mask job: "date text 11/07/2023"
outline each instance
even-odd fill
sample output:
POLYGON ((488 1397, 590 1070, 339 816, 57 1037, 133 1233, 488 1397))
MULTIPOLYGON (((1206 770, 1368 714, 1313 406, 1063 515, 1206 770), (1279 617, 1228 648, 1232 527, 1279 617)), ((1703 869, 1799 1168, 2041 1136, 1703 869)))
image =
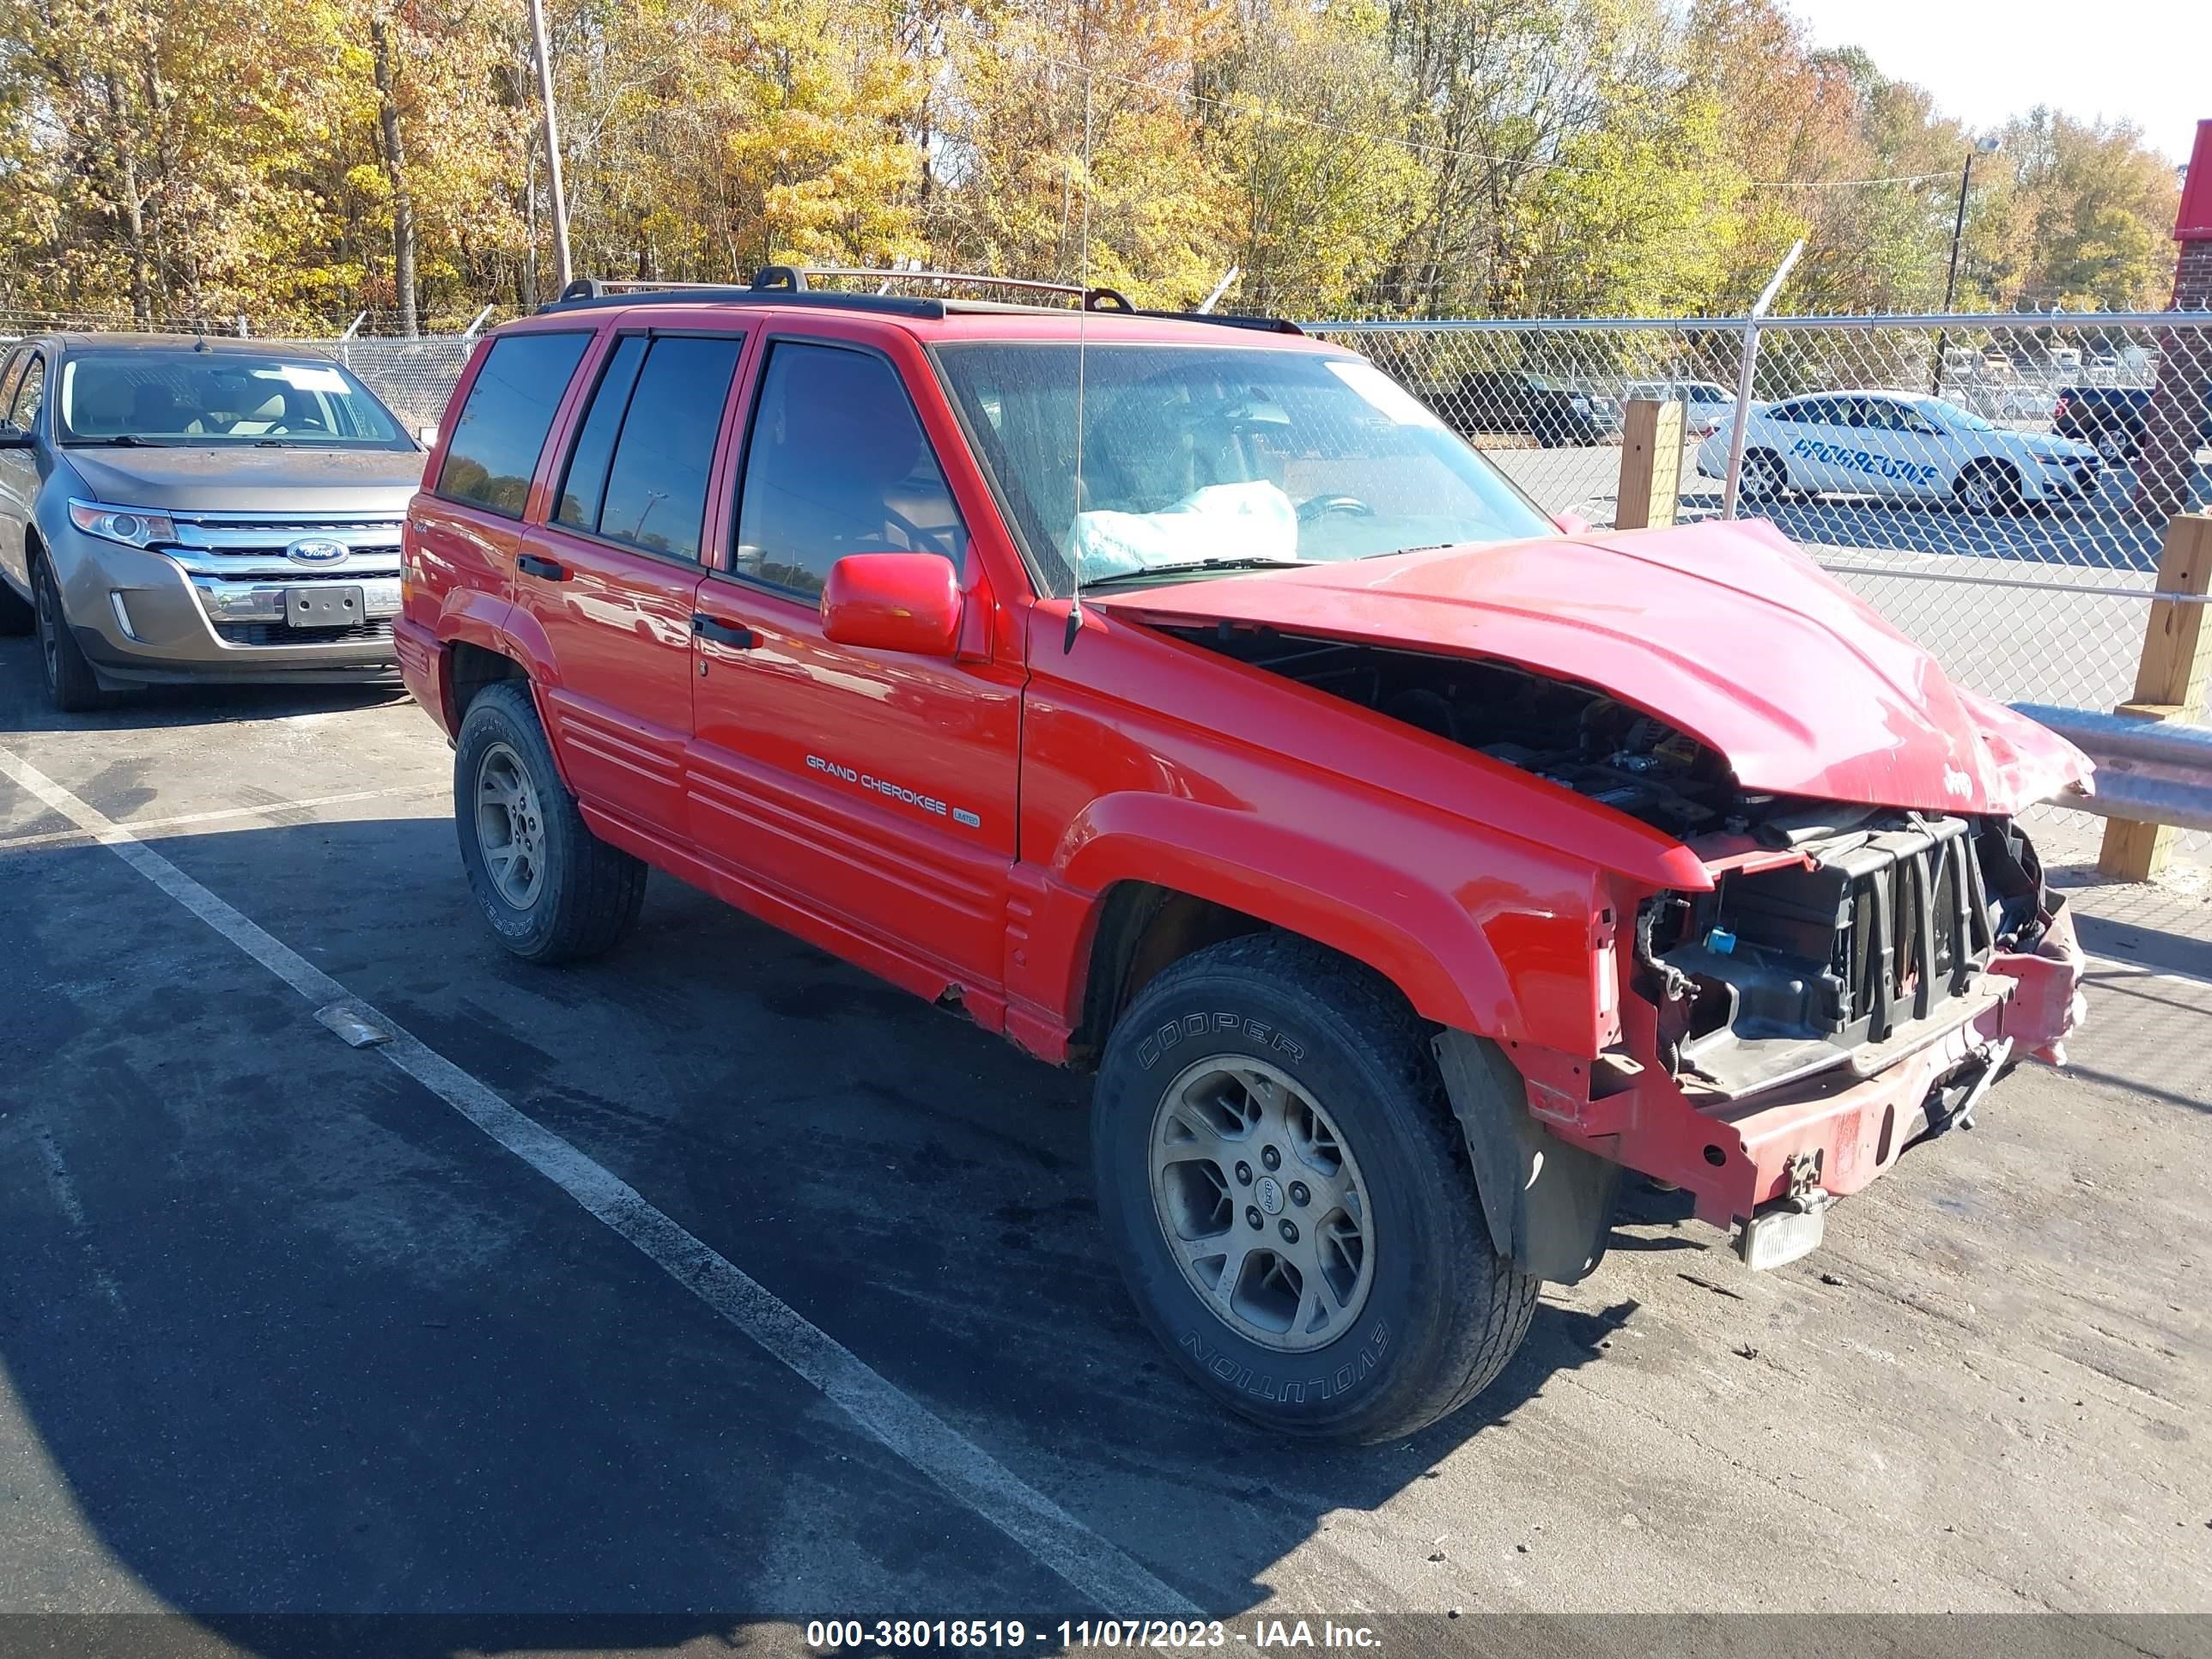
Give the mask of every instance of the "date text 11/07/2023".
POLYGON ((933 1620, 833 1620, 809 1621, 805 1632, 808 1647, 820 1652, 910 1649, 1019 1649, 1034 1645, 1061 1650, 1155 1650, 1243 1649, 1261 1653, 1329 1649, 1377 1651, 1382 1644, 1370 1626, 1323 1620, 1252 1618, 1238 1627, 1219 1620, 1089 1620, 1032 1623, 1013 1619, 939 1619, 933 1620))

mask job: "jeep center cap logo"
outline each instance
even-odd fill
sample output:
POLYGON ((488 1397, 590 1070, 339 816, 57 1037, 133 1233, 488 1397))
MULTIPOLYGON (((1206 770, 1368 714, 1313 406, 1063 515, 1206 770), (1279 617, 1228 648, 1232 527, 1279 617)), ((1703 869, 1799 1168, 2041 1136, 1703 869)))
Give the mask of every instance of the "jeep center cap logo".
POLYGON ((1262 1176, 1257 1184, 1256 1194, 1261 1208, 1269 1215, 1279 1214, 1283 1207, 1283 1193, 1279 1183, 1272 1176, 1262 1176))
POLYGON ((349 550, 343 543, 320 538, 304 538, 291 542, 285 550, 285 555, 291 561, 306 564, 322 564, 339 560, 347 556, 349 550))

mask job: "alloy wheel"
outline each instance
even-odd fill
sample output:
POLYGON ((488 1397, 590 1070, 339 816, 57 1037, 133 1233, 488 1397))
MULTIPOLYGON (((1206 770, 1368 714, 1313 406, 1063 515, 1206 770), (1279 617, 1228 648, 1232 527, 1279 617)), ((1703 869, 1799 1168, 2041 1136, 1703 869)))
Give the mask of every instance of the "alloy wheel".
POLYGON ((528 909, 536 900, 543 884, 545 866, 545 825, 538 794, 525 765, 515 750, 503 741, 489 745, 478 766, 475 797, 477 833, 487 873, 501 899, 516 909, 528 909))
POLYGON ((40 648, 42 667, 50 690, 58 686, 60 679, 60 630, 62 624, 51 580, 41 568, 33 583, 36 628, 40 648))
POLYGON ((1182 1273, 1212 1312, 1240 1335, 1265 1347, 1293 1352, 1322 1348, 1349 1330, 1366 1304, 1373 1282, 1373 1222, 1359 1166, 1324 1109, 1288 1075, 1264 1060, 1219 1054, 1190 1065, 1169 1085, 1155 1113, 1149 1146, 1151 1188, 1156 1217, 1182 1273))

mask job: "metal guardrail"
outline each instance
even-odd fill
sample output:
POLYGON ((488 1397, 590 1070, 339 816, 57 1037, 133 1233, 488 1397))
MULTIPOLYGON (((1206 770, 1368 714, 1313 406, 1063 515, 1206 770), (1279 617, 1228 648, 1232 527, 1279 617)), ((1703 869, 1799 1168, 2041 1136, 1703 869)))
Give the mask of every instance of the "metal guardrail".
POLYGON ((2144 720, 2032 703, 2014 703, 2013 708, 2076 744, 2097 766, 2090 794, 2066 793, 2055 803, 2111 819, 2212 831, 2212 727, 2144 720))

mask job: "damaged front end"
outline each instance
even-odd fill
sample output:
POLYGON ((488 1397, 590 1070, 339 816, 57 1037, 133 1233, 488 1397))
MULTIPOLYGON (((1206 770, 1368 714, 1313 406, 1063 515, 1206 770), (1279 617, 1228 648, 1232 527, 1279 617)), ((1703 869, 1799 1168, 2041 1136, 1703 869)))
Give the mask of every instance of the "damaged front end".
MULTIPOLYGON (((1799 665, 1749 655, 1763 676, 1723 698, 1719 666, 1690 658, 1679 637, 1650 647, 1637 690, 1488 656, 1283 629, 1259 617, 1202 624, 1152 616, 1152 626, 1479 757, 1454 802, 1496 829, 1514 826, 1478 781, 1516 773, 1587 804, 1595 820, 1644 825, 1688 854, 1702 879, 1654 892, 1647 878, 1601 873, 1588 904, 1593 1046, 1571 1048, 1520 1040, 1492 1045, 1517 1076, 1534 1132, 1475 1121, 1486 1034, 1445 1031, 1439 1042, 1448 1092, 1520 1218, 1491 1217, 1498 1247, 1548 1277, 1573 1279, 1594 1268, 1606 1241, 1599 1183, 1559 1150, 1638 1170, 1691 1194, 1699 1218, 1735 1228, 1747 1262, 1772 1267, 1816 1246, 1827 1205, 1875 1180, 1913 1142, 1968 1121, 1994 1080, 2020 1057, 2063 1064, 2065 1039, 2081 1017, 2081 951, 2014 813, 2086 773, 2085 760, 2056 737, 1948 685, 1904 641, 1868 634, 1835 668, 1836 694, 1808 707, 1799 665), (1841 684, 1886 650, 1900 660, 1875 690, 1841 684), (1909 707, 1895 696, 1905 683, 1924 694, 1909 707)), ((1236 609, 1290 617, 1286 588, 1253 583, 1236 609)))
POLYGON ((1657 1062, 1638 1079, 1628 1111, 1590 1109, 1620 1121, 1621 1160, 1694 1191, 1705 1219, 1741 1223, 1737 1249, 1752 1267, 1779 1266, 1818 1245, 1826 1205, 1867 1186, 1918 1139, 1971 1122, 1988 1088, 2019 1055, 2063 1064, 2065 1038, 2081 1018, 2082 957, 2062 898, 2048 891, 2033 844, 2009 819, 1879 811, 1822 823, 1816 814, 1768 821, 1755 848, 1719 849, 1711 891, 1651 895, 1638 908, 1629 992, 1631 1042, 1657 1062))
MULTIPOLYGON (((1658 1004, 1658 1055, 1666 1071, 1723 1096, 1737 1097, 1838 1066, 1868 1078, 2014 994, 2019 975, 2003 964, 2033 956, 2057 922, 2061 900, 2047 894, 2032 846, 2008 820, 1867 812, 1844 824, 1778 817, 1760 826, 1761 852, 1737 860, 1707 893, 1656 895, 1642 904, 1634 925, 1639 990, 1658 1004)), ((2030 1051, 2057 1060, 2057 1035, 2042 1032, 2030 1051)))

